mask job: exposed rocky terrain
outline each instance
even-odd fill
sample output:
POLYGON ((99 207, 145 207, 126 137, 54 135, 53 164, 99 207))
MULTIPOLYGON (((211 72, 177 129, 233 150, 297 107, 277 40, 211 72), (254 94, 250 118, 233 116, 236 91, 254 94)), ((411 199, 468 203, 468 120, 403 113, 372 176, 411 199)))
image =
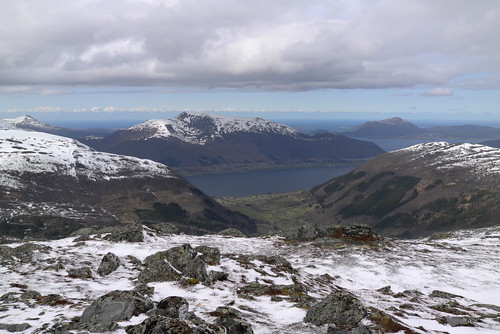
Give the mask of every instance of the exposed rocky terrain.
POLYGON ((128 155, 149 159, 166 164, 178 171, 186 173, 229 170, 245 168, 258 168, 297 165, 333 164, 363 160, 383 153, 382 149, 373 143, 349 138, 340 135, 330 134, 305 135, 290 127, 258 118, 233 118, 203 114, 195 114, 184 112, 174 118, 167 120, 152 120, 114 133, 101 140, 93 140, 85 143, 101 151, 128 155))
POLYGON ((302 227, 287 232, 285 237, 246 238, 223 235, 192 236, 169 234, 135 225, 135 234, 143 237, 134 241, 117 229, 98 231, 80 230, 73 237, 52 241, 10 244, 0 247, 0 333, 16 332, 31 333, 93 333, 100 332, 129 333, 277 333, 496 333, 500 330, 499 281, 500 270, 498 266, 500 231, 499 227, 437 235, 427 239, 398 240, 379 237, 366 227, 333 226, 323 227, 302 227))
POLYGON ((378 121, 371 121, 367 122, 348 130, 340 132, 340 134, 353 137, 364 138, 398 138, 405 139, 410 138, 433 139, 454 139, 465 140, 493 138, 500 137, 500 128, 487 126, 471 125, 446 126, 418 127, 410 122, 397 117, 387 119, 378 121))
POLYGON ((346 175, 333 179, 311 190, 317 213, 308 213, 314 222, 364 223, 371 226, 379 233, 390 236, 409 237, 425 236, 435 232, 496 225, 500 214, 500 150, 477 144, 448 144, 443 141, 418 145, 384 154, 369 161, 346 175))
POLYGON ((108 226, 120 223, 147 222, 153 223, 164 222, 174 222, 185 232, 197 233, 222 230, 229 227, 236 227, 247 233, 255 232, 254 224, 245 217, 229 211, 198 190, 166 166, 149 160, 98 152, 72 139, 43 133, 12 129, 1 130, 0 145, 0 230, 2 236, 23 237, 56 237, 67 236, 70 232, 82 227, 91 226, 108 226))

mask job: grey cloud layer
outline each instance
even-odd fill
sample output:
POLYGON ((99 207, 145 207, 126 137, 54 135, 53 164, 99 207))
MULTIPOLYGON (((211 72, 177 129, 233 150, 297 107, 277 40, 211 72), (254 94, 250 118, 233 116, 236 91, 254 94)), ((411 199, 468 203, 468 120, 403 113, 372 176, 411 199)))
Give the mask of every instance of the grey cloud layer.
POLYGON ((303 90, 327 88, 386 88, 393 87, 446 86, 472 88, 500 88, 500 40, 497 36, 500 29, 500 3, 496 0, 467 1, 447 0, 390 0, 386 1, 366 0, 337 1, 319 0, 275 0, 271 1, 211 0, 129 1, 119 0, 4 0, 2 4, 0 32, 0 86, 27 85, 124 85, 222 87, 279 90, 303 90))

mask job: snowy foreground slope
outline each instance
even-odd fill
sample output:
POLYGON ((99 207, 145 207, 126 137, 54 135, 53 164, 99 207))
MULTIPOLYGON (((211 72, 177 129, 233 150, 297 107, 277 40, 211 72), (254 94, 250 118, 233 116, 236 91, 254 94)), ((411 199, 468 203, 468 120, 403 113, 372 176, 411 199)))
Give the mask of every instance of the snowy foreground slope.
MULTIPOLYGON (((178 282, 152 282, 147 285, 154 288, 153 301, 158 302, 167 296, 180 296, 187 299, 190 311, 209 323, 214 323, 216 307, 229 306, 241 312, 245 321, 251 324, 254 333, 326 333, 328 325, 318 326, 303 322, 307 307, 297 307, 291 296, 274 293, 260 295, 250 292, 242 293, 251 283, 283 285, 303 284, 314 304, 334 291, 346 289, 359 299, 366 308, 375 308, 388 314, 407 329, 392 331, 403 333, 498 333, 500 329, 500 265, 500 227, 486 229, 454 232, 440 238, 412 240, 381 239, 368 243, 355 243, 327 240, 299 243, 290 243, 279 237, 255 238, 239 238, 215 235, 196 236, 178 235, 158 235, 146 229, 144 242, 110 242, 98 236, 87 238, 70 238, 54 241, 32 243, 34 251, 33 259, 0 259, 0 324, 24 324, 24 333, 49 332, 53 323, 64 323, 81 316, 84 309, 100 296, 114 290, 132 290, 136 285, 141 265, 137 264, 137 259, 143 262, 149 255, 188 243, 194 247, 202 245, 218 248, 222 254, 220 264, 208 266, 209 270, 223 271, 228 274, 227 279, 207 286, 194 282, 182 285, 178 282), (242 254, 280 255, 287 259, 295 271, 276 270, 276 266, 254 258, 243 262, 242 254), (116 254, 123 265, 107 276, 102 277, 96 272, 101 260, 109 252, 116 254), (79 278, 69 275, 73 268, 90 267, 91 277, 79 278), (54 294, 60 295, 53 304, 41 302, 54 294), (473 326, 450 326, 459 323, 473 326)), ((125 326, 141 323, 148 317, 142 314, 120 323, 115 333, 125 333, 125 326)), ((361 323, 373 329, 371 320, 365 319, 361 323)), ((5 256, 7 246, 1 246, 0 255, 5 256)), ((9 244, 12 249, 22 244, 9 244)))

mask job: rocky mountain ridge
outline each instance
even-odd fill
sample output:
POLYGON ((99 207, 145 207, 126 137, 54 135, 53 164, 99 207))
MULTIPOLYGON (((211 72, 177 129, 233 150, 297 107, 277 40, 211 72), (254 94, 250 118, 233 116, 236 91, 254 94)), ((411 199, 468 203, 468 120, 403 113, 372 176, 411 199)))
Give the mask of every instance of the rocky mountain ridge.
POLYGON ((19 237, 28 236, 63 236, 76 229, 86 226, 102 226, 126 222, 138 222, 143 221, 176 223, 186 231, 197 232, 220 230, 230 227, 236 227, 248 233, 254 232, 253 224, 244 217, 228 211, 176 174, 165 165, 148 160, 106 153, 98 152, 72 139, 39 132, 16 130, 0 130, 0 205, 2 209, 0 223, 2 234, 19 237))
POLYGON ((85 142, 91 146, 102 151, 146 158, 166 164, 175 169, 186 173, 228 170, 240 170, 246 168, 265 168, 281 166, 297 166, 325 164, 335 164, 362 160, 383 153, 381 148, 372 143, 332 134, 321 134, 310 136, 301 133, 290 127, 258 118, 233 118, 202 114, 195 114, 184 112, 171 120, 153 120, 113 133, 102 140, 85 142))
POLYGON ((377 334, 386 333, 429 334, 495 333, 499 330, 500 307, 496 298, 500 289, 498 280, 499 268, 495 264, 500 254, 497 245, 500 235, 499 228, 462 231, 416 240, 397 240, 382 238, 373 234, 366 228, 328 226, 326 234, 302 242, 298 234, 291 233, 286 237, 245 238, 216 235, 194 236, 159 233, 146 227, 137 229, 135 233, 143 238, 134 241, 120 237, 119 231, 108 230, 106 235, 79 231, 72 237, 60 240, 0 246, 0 309, 2 313, 0 331, 31 333, 77 332, 131 334, 176 333, 239 334, 262 333, 282 334, 356 333, 377 334))

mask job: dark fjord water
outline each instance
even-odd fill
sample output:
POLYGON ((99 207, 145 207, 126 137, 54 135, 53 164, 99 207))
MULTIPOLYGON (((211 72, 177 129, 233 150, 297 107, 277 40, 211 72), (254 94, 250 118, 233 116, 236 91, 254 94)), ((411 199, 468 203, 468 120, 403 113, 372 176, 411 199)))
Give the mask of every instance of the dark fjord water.
MULTIPOLYGON (((346 173, 358 166, 351 166, 327 167, 298 168, 278 170, 259 170, 236 173, 199 175, 186 177, 187 180, 210 196, 220 197, 227 196, 243 196, 270 193, 279 193, 310 188, 346 173)), ((386 151, 391 151, 418 144, 437 140, 407 139, 363 139, 374 142, 386 151)), ((447 141, 452 143, 461 141, 443 139, 443 141, 447 141)))
POLYGON ((235 173, 198 175, 185 177, 187 180, 210 196, 220 197, 225 196, 243 196, 268 193, 279 193, 310 188, 325 182, 330 179, 344 174, 356 167, 354 166, 339 166, 337 167, 327 167, 297 168, 278 170, 260 170, 235 173))

